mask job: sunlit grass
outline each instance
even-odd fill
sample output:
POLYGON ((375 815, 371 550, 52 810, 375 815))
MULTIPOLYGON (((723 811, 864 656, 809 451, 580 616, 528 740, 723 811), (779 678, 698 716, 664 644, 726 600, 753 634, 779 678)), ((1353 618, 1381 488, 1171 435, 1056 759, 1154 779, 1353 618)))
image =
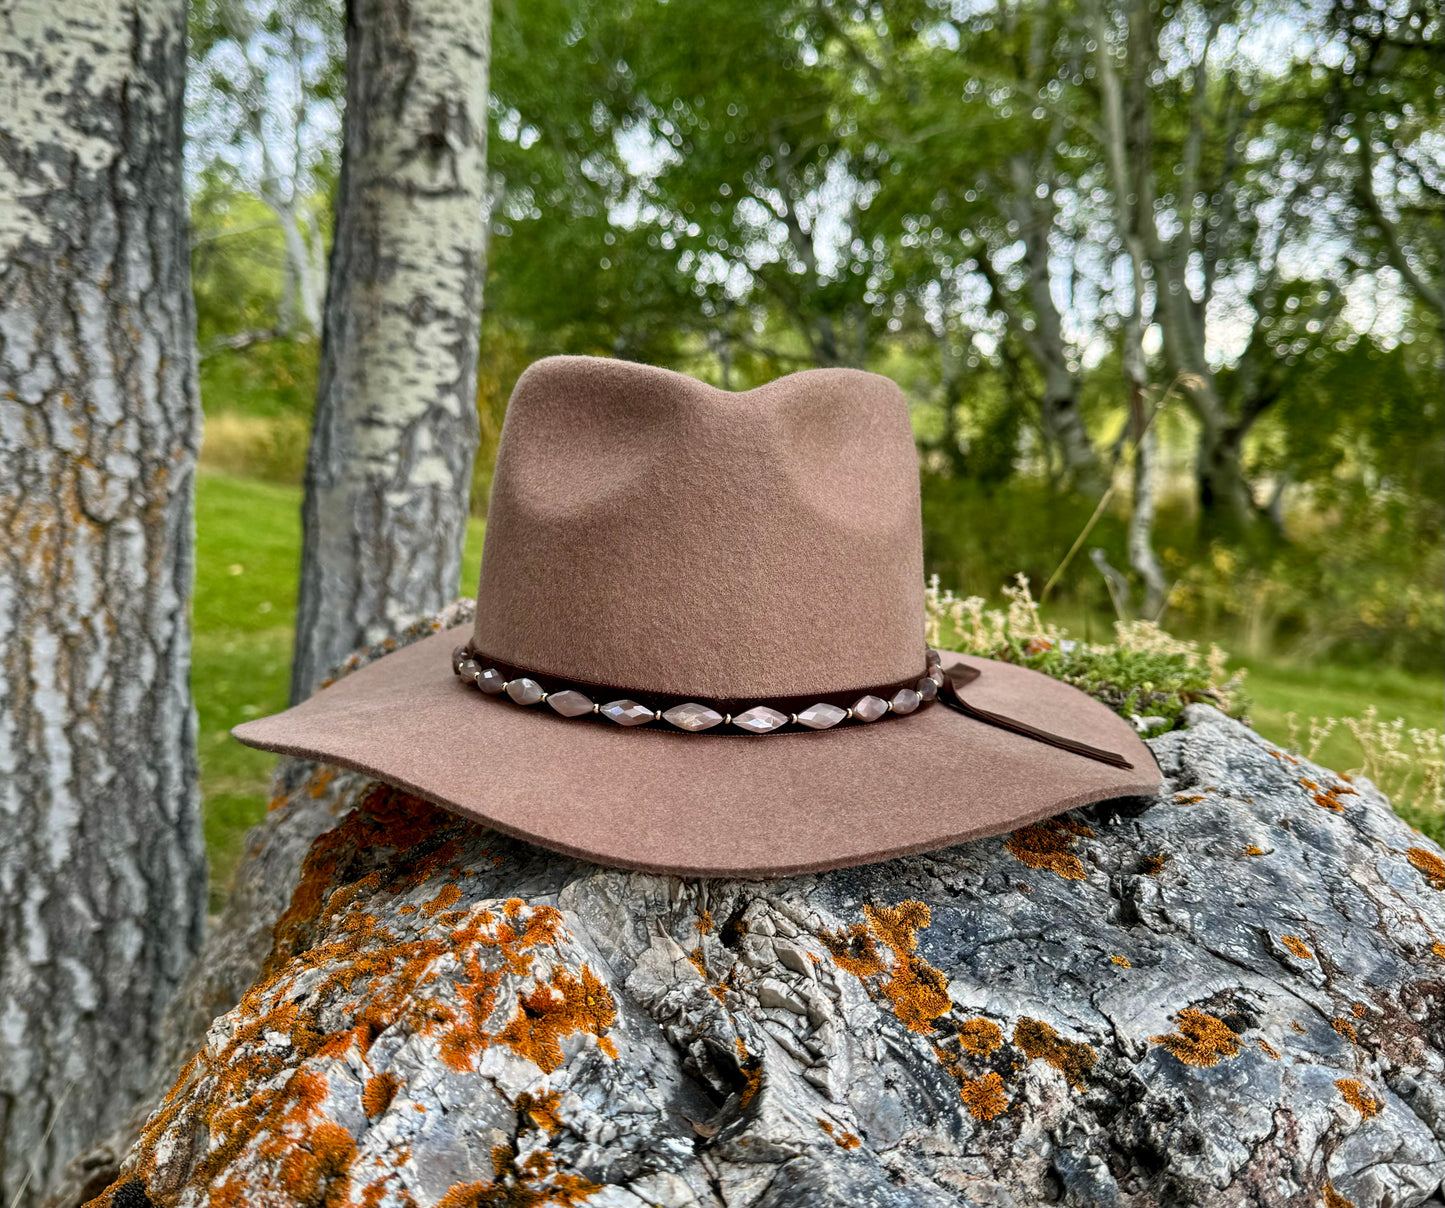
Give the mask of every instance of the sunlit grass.
MULTIPOLYGON (((205 835, 211 863, 212 902, 216 904, 229 884, 244 833, 265 814, 274 757, 243 746, 228 734, 232 725, 286 708, 299 566, 300 489, 202 471, 197 484, 197 565, 194 604, 193 690, 198 716, 205 835)), ((474 591, 479 568, 483 524, 475 520, 470 523, 460 593, 474 591)))

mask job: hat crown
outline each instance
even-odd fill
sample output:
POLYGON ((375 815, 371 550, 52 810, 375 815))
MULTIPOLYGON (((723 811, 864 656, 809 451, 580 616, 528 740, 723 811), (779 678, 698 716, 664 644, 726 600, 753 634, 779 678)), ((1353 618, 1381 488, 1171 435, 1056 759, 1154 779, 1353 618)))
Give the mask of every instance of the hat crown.
POLYGON ((893 381, 849 368, 809 370, 736 394, 661 368, 591 357, 552 357, 529 366, 513 390, 499 444, 478 595, 475 647, 494 658, 558 677, 650 691, 727 698, 831 692, 891 682, 921 671, 923 656, 923 575, 917 462, 906 401, 893 381))

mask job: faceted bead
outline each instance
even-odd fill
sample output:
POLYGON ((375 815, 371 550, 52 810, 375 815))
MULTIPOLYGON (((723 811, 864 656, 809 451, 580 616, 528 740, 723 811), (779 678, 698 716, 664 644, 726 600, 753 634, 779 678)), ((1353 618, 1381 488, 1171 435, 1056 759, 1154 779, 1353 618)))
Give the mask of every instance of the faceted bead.
POLYGON ((851 708, 855 719, 865 722, 875 721, 887 712, 887 702, 876 696, 869 694, 859 699, 851 708))
POLYGON ((932 701, 938 697, 938 685, 929 677, 925 676, 918 681, 916 689, 921 701, 925 703, 932 701))
POLYGON ((734 716, 732 720, 734 725, 754 733, 767 733, 787 723, 789 719, 787 715, 765 706, 756 706, 741 714, 734 716))
POLYGON ((941 654, 936 650, 931 648, 926 651, 926 662, 931 666, 939 666, 941 663, 941 654))
POLYGON ((637 726, 653 720, 654 714, 652 710, 634 701, 628 700, 619 700, 603 705, 599 712, 621 726, 637 726))
POLYGON ((507 678, 495 668, 488 668, 479 672, 476 677, 476 683, 482 692, 492 695, 500 694, 503 690, 503 686, 507 678))
POLYGON ((663 718, 676 727, 692 732, 706 730, 723 722, 723 715, 708 707, 695 703, 687 703, 671 708, 663 713, 663 718))
POLYGON ((522 705, 530 705, 539 702, 545 693, 539 683, 531 678, 521 677, 511 680, 508 684, 506 690, 509 697, 515 702, 522 705))
POLYGON ((943 686, 945 675, 940 666, 935 665, 930 667, 928 674, 928 678, 932 680, 936 686, 940 688, 943 686))
POLYGON ((819 730, 829 728, 835 725, 846 717, 846 710, 830 703, 820 702, 796 714, 798 722, 810 729, 819 730))
POLYGON ((452 654, 452 664, 454 671, 457 670, 461 662, 468 657, 465 646, 458 646, 453 649, 452 654))
POLYGON ((917 710, 920 704, 920 694, 913 689, 903 688, 898 690, 891 699, 890 703, 893 711, 898 714, 909 714, 917 710))
POLYGON ((466 683, 473 682, 480 668, 473 658, 465 656, 456 663, 457 675, 466 683))
POLYGON ((593 702, 580 692, 569 689, 547 695, 547 704, 558 713, 566 717, 573 717, 592 712, 593 702))

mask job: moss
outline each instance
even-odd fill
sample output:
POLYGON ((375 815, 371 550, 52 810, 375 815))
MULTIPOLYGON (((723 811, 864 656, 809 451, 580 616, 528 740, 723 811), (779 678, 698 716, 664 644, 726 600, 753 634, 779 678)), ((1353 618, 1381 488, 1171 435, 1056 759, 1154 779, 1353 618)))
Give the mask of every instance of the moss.
POLYGON ((1046 869, 1066 880, 1084 880, 1086 876, 1082 863, 1073 852, 1079 832, 1077 824, 1071 825, 1067 819, 1055 818, 1042 823, 1022 827, 1011 834, 1005 842, 1006 849, 1020 862, 1031 868, 1046 869))
POLYGON ((1314 955, 1299 936, 1286 934, 1281 936, 1281 944, 1300 960, 1314 960, 1314 955))
POLYGON ((1445 891, 1445 861, 1439 856, 1423 848, 1417 846, 1409 848, 1406 854, 1411 865, 1418 870, 1432 889, 1445 891))
POLYGON ((1356 1110, 1364 1120, 1370 1120, 1382 1110, 1382 1104, 1367 1093, 1363 1084, 1355 1079, 1338 1079, 1334 1084, 1348 1104, 1356 1110))
POLYGON ((1161 1044, 1183 1063, 1207 1068, 1216 1065, 1221 1058, 1232 1058, 1240 1052, 1239 1036, 1223 1020, 1194 1008, 1186 1008, 1178 1013, 1178 1032, 1148 1038, 1151 1042, 1161 1044))
POLYGON ((990 1120, 1008 1110, 1009 1102, 1001 1076, 996 1072, 990 1072, 979 1078, 962 1082, 961 1097, 974 1118, 980 1120, 990 1120))
POLYGON ((1079 1091, 1086 1089, 1086 1080, 1097 1060, 1095 1050, 1086 1043, 1063 1040, 1047 1022, 1025 1017, 1020 1019, 1014 1030, 1013 1044, 1022 1050, 1030 1061, 1040 1059, 1061 1072, 1070 1086, 1079 1091))

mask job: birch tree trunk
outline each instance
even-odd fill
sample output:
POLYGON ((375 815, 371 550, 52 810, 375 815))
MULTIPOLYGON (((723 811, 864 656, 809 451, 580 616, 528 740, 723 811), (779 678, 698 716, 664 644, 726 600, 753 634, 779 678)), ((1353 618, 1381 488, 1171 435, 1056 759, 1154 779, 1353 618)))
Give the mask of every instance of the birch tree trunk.
POLYGON ((436 611, 456 595, 478 429, 476 395, 480 308, 484 269, 484 205, 490 0, 349 0, 347 16, 347 97, 340 193, 324 324, 321 377, 306 479, 303 550, 292 700, 309 696, 327 670, 352 650, 379 640, 420 614, 436 611))
POLYGON ((185 0, 8 0, 0 9, 5 104, 0 109, 0 1204, 34 1203, 71 1153, 125 1114, 145 1088, 163 1006, 201 941, 207 884, 199 813, 187 611, 193 575, 193 479, 199 423, 181 152, 186 26, 185 0))

